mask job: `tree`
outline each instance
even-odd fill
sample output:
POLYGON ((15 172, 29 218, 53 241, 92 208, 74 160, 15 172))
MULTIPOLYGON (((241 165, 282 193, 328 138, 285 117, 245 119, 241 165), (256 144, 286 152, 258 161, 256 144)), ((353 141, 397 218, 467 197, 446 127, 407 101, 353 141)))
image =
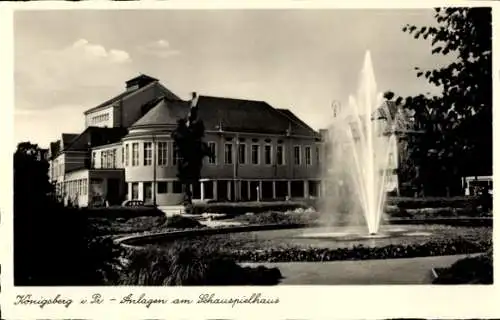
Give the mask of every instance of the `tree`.
POLYGON ((44 151, 36 145, 29 142, 24 142, 19 144, 14 157, 14 283, 19 286, 76 285, 102 285, 118 277, 115 268, 119 253, 118 249, 109 238, 102 238, 96 237, 88 218, 88 214, 78 209, 66 208, 49 195, 54 190, 49 180, 48 172, 49 164, 42 156, 44 151))
POLYGON ((416 96, 395 98, 392 92, 386 93, 385 97, 404 107, 415 111, 414 121, 416 129, 424 132, 412 138, 408 148, 415 165, 417 184, 423 185, 425 194, 460 193, 460 176, 471 175, 471 164, 475 175, 492 173, 492 62, 491 58, 492 44, 491 9, 478 7, 466 8, 458 8, 435 8, 436 26, 428 26, 418 27, 410 24, 403 27, 403 31, 413 35, 415 39, 428 39, 432 40, 431 53, 453 56, 453 62, 445 66, 431 70, 422 70, 416 67, 417 77, 424 77, 429 83, 441 88, 441 94, 435 96, 421 94, 416 96))
POLYGON ((193 92, 190 111, 187 117, 178 120, 176 129, 172 133, 172 137, 175 143, 175 149, 177 156, 177 176, 183 187, 184 197, 184 205, 187 213, 190 213, 192 209, 192 193, 191 189, 194 184, 199 182, 204 158, 208 156, 212 156, 207 144, 203 140, 205 129, 203 121, 198 118, 197 95, 193 92))

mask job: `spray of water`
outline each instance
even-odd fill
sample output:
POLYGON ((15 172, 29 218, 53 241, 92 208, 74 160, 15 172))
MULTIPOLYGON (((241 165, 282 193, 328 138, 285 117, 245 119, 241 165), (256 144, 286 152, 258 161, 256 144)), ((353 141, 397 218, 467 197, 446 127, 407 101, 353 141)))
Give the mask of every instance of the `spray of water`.
POLYGON ((358 89, 356 96, 350 96, 348 105, 336 111, 328 132, 326 147, 328 161, 324 166, 324 175, 327 181, 324 193, 324 210, 334 213, 329 223, 338 226, 347 226, 364 222, 370 234, 377 234, 380 228, 389 181, 393 178, 397 154, 397 137, 395 133, 403 119, 397 109, 389 103, 383 101, 382 94, 378 92, 372 64, 370 52, 366 52, 358 89))

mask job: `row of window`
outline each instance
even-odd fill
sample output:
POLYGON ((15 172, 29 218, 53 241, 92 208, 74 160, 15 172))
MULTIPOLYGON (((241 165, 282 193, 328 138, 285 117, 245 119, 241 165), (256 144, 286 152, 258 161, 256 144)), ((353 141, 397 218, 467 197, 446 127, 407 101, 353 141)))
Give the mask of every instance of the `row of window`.
POLYGON ((60 183, 56 184, 56 194, 63 195, 68 195, 73 196, 77 194, 80 195, 87 195, 88 191, 88 183, 87 179, 80 179, 76 180, 67 181, 60 183))
MULTIPOLYGON (((108 150, 104 150, 100 152, 100 168, 115 168, 119 167, 117 164, 117 149, 112 149, 108 150)), ((98 152, 94 151, 92 154, 92 167, 95 168, 97 164, 96 161, 98 152)), ((123 162, 123 154, 122 156, 122 164, 123 162)))
MULTIPOLYGON (((236 159, 242 165, 249 163, 258 166, 261 162, 261 145, 257 144, 250 145, 250 159, 247 158, 247 144, 237 143, 237 157, 235 160, 234 147, 234 143, 226 143, 224 146, 224 164, 233 164, 236 159)), ((265 165, 286 165, 286 154, 284 145, 277 145, 275 153, 273 153, 273 146, 267 143, 263 148, 264 155, 263 160, 265 165)), ((132 143, 124 145, 122 155, 122 160, 125 166, 140 166, 139 149, 139 143, 132 143)), ((312 150, 310 146, 293 146, 293 165, 301 165, 304 163, 308 166, 312 165, 312 150)), ((166 166, 168 162, 168 146, 167 142, 157 142, 156 163, 159 166, 166 166)), ((142 165, 147 166, 152 165, 153 159, 153 142, 144 142, 142 150, 143 155, 142 160, 142 165)), ((209 149, 214 156, 208 159, 209 164, 217 164, 217 148, 215 142, 208 142, 209 149)), ((172 165, 176 165, 177 156, 175 152, 175 146, 172 144, 173 153, 172 158, 172 165)), ((316 146, 316 163, 319 163, 319 148, 316 146)))
MULTIPOLYGON (((286 165, 286 157, 285 146, 281 145, 276 145, 276 152, 273 153, 272 145, 264 145, 264 165, 270 165, 274 164, 279 165, 286 165)), ((303 160, 307 166, 312 165, 312 152, 310 146, 304 146, 304 160, 302 156, 302 146, 294 146, 293 151, 294 165, 302 165, 303 160)), ((250 163, 254 165, 259 165, 261 157, 260 155, 261 151, 261 145, 257 144, 252 144, 250 150, 250 163)), ((237 147, 238 152, 237 157, 238 164, 247 164, 247 144, 238 144, 237 147)), ((224 150, 224 164, 233 164, 233 144, 226 142, 224 150)), ((216 148, 214 142, 209 142, 210 150, 214 153, 216 148)), ((319 163, 319 148, 316 148, 316 162, 319 163)), ((216 159, 209 159, 209 163, 216 164, 216 159)))
MULTIPOLYGON (((153 190, 152 187, 153 186, 152 182, 143 182, 143 199, 151 199, 153 190)), ((156 190, 157 194, 166 194, 169 190, 168 186, 169 182, 167 181, 157 181, 156 184, 156 190)), ((139 183, 134 181, 131 185, 131 199, 136 200, 140 199, 139 194, 139 183)), ((172 187, 171 193, 178 194, 182 193, 182 184, 178 181, 171 181, 172 187)))
POLYGON ((93 116, 91 119, 91 124, 97 124, 102 122, 109 121, 109 117, 110 117, 109 113, 105 113, 107 114, 96 115, 98 116, 93 116))
MULTIPOLYGON (((125 166, 139 166, 140 163, 139 158, 139 143, 130 143, 132 144, 127 144, 123 147, 122 156, 122 160, 125 166)), ((157 142, 157 166, 167 166, 167 142, 157 142)), ((143 142, 143 165, 148 166, 152 165, 153 159, 153 142, 143 142)), ((173 161, 172 161, 175 166, 177 157, 175 153, 175 149, 174 147, 173 161)))

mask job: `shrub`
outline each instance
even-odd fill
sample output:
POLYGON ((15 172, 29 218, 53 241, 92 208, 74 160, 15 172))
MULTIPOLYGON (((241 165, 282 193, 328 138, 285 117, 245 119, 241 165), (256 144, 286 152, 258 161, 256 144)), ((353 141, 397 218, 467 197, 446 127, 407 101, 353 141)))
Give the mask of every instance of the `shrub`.
POLYGON ((387 205, 396 206, 399 208, 409 209, 430 208, 440 208, 444 207, 461 208, 476 208, 480 205, 480 201, 479 197, 464 196, 462 197, 428 197, 422 198, 400 197, 387 197, 387 205))
POLYGON ((270 211, 256 214, 239 216, 235 219, 250 224, 312 224, 318 221, 319 217, 319 213, 305 213, 287 212, 283 213, 283 212, 270 211))
POLYGON ((448 268, 442 269, 438 273, 438 277, 433 282, 433 284, 493 284, 493 260, 491 255, 486 254, 476 257, 470 257, 462 259, 456 262, 448 268))
POLYGON ((305 203, 299 202, 236 202, 232 203, 199 203, 194 205, 194 214, 200 215, 206 212, 215 213, 226 214, 229 216, 236 216, 243 215, 249 212, 255 213, 259 213, 271 211, 276 211, 283 212, 300 208, 304 209, 308 207, 305 203))
POLYGON ((124 285, 162 285, 175 286, 180 285, 187 286, 194 285, 198 286, 209 285, 273 285, 278 283, 281 278, 281 274, 277 268, 268 269, 264 267, 252 268, 244 268, 225 256, 197 248, 180 245, 176 245, 169 248, 148 247, 144 250, 133 251, 128 258, 130 262, 117 284, 124 285))
POLYGON ((117 277, 121 250, 109 237, 98 237, 87 216, 77 209, 65 208, 60 205, 47 203, 40 204, 36 207, 19 205, 15 206, 14 229, 14 277, 15 285, 28 286, 57 286, 101 285, 117 277))
POLYGON ((138 217, 162 217, 166 214, 154 206, 132 207, 126 207, 116 206, 114 207, 92 208, 86 208, 80 209, 82 212, 93 218, 107 218, 116 219, 120 218, 127 219, 138 217))
POLYGON ((181 229, 185 229, 198 228, 203 226, 199 221, 192 218, 179 215, 173 215, 175 216, 168 217, 166 220, 165 227, 170 228, 181 229))
POLYGON ((253 262, 290 262, 313 261, 329 261, 358 260, 400 258, 406 258, 447 255, 478 253, 487 252, 492 246, 491 241, 482 241, 478 242, 460 238, 448 241, 431 241, 421 244, 407 244, 389 245, 382 247, 367 247, 359 245, 351 248, 338 248, 334 249, 326 248, 311 248, 307 249, 297 248, 272 248, 264 250, 231 250, 227 254, 238 261, 253 262))
POLYGON ((99 217, 89 218, 90 222, 95 229, 97 234, 104 235, 114 235, 118 234, 151 231, 164 225, 167 219, 164 214, 163 216, 143 216, 128 218, 104 217, 99 217))

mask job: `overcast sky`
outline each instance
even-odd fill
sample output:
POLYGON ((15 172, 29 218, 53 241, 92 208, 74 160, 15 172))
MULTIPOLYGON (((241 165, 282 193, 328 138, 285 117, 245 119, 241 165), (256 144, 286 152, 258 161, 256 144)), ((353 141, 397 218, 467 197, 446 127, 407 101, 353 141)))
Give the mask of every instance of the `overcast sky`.
POLYGON ((404 24, 430 25, 434 23, 433 10, 407 10, 209 10, 126 10, 25 11, 15 13, 15 142, 27 140, 46 146, 63 132, 78 133, 84 128, 83 112, 123 91, 126 80, 142 73, 158 78, 167 88, 186 100, 192 91, 208 95, 264 100, 278 108, 289 108, 315 129, 326 127, 331 116, 331 103, 335 100, 345 105, 350 94, 355 92, 365 51, 370 49, 379 91, 391 90, 404 95, 427 92, 433 89, 423 80, 415 77, 414 67, 431 68, 444 62, 443 58, 430 55, 430 42, 416 39, 400 30, 404 24))

